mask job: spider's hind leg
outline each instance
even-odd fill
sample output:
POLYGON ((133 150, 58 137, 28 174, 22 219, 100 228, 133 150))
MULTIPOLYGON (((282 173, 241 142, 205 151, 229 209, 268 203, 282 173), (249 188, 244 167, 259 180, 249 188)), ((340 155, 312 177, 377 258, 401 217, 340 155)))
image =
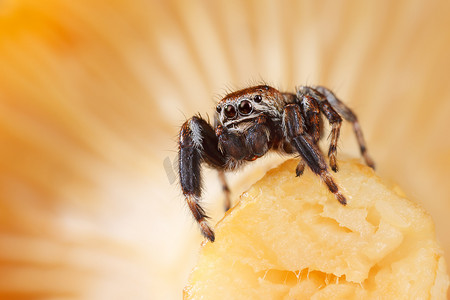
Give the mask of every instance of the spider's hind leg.
POLYGON ((363 135, 362 130, 359 124, 357 117, 350 108, 346 106, 343 102, 338 99, 332 91, 322 86, 315 87, 316 89, 325 96, 328 101, 335 110, 347 121, 352 123, 354 132, 358 143, 360 148, 361 155, 362 155, 367 165, 374 169, 375 168, 375 164, 373 160, 368 153, 365 141, 363 135))

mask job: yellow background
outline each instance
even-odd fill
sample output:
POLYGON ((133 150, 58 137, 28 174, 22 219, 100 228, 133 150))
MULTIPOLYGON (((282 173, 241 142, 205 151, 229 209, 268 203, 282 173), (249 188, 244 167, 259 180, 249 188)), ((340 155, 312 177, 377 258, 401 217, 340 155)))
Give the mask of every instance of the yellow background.
MULTIPOLYGON (((288 91, 301 84, 320 84, 332 88, 358 115, 379 174, 398 183, 410 197, 421 204, 434 218, 438 237, 450 262, 450 29, 450 1, 205 1, 112 1, 2 0, 0 8, 0 299, 24 299, 40 296, 46 299, 177 299, 196 258, 201 237, 182 199, 171 165, 176 158, 178 126, 196 112, 212 115, 215 101, 228 91, 264 81, 277 88, 288 91)), ((281 157, 273 157, 256 163, 230 179, 235 196, 281 157)), ((215 173, 206 171, 205 204, 216 220, 221 215, 222 197, 215 173)), ((339 151, 355 157, 359 153, 350 127, 344 124, 339 151)))

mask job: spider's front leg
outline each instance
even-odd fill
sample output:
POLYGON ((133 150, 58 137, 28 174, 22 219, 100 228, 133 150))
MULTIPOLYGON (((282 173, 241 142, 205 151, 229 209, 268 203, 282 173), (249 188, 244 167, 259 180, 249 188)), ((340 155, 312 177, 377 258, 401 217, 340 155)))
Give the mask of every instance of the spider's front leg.
POLYGON ((208 218, 200 204, 201 194, 201 163, 205 162, 221 171, 225 166, 226 159, 218 149, 218 140, 213 129, 209 123, 199 117, 195 116, 184 123, 181 128, 179 136, 179 174, 180 184, 188 206, 199 225, 202 233, 208 239, 213 242, 215 238, 213 230, 211 229, 206 220, 208 218))
POLYGON ((299 105, 295 104, 287 104, 284 110, 283 117, 283 128, 285 136, 297 150, 311 170, 316 174, 319 175, 324 182, 331 193, 333 193, 339 202, 344 205, 347 203, 346 199, 340 191, 337 185, 329 172, 324 158, 318 146, 314 142, 313 138, 308 133, 304 131, 303 121, 301 111, 299 105))

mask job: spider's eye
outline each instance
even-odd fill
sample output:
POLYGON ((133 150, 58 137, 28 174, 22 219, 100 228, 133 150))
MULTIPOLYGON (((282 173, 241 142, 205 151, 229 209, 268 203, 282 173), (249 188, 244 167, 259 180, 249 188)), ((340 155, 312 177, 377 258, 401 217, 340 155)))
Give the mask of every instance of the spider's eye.
POLYGON ((225 108, 225 116, 230 119, 234 118, 236 115, 236 110, 234 106, 229 104, 225 108))
POLYGON ((247 115, 251 113, 253 109, 252 105, 251 105, 250 101, 246 100, 244 100, 240 102, 238 107, 239 111, 242 115, 247 115))
POLYGON ((221 106, 219 105, 217 105, 216 109, 217 113, 220 113, 221 111, 221 106))
POLYGON ((263 100, 262 99, 261 95, 257 95, 254 97, 254 101, 257 103, 259 103, 263 100))

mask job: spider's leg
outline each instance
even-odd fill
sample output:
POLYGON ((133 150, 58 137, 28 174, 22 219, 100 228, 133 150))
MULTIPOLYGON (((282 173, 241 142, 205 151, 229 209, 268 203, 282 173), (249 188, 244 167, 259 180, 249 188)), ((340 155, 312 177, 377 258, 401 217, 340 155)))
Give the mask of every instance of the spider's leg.
POLYGON ((230 191, 230 190, 227 183, 224 171, 220 170, 218 171, 219 179, 222 185, 222 189, 225 195, 225 199, 224 204, 225 212, 229 210, 231 206, 230 191))
MULTIPOLYGON (((300 107, 302 111, 306 125, 306 129, 308 133, 312 138, 313 142, 316 144, 319 142, 321 130, 320 123, 320 112, 319 107, 317 102, 309 96, 305 96, 298 100, 300 104, 300 107)), ((305 167, 305 163, 302 159, 297 166, 296 171, 296 175, 299 176, 303 173, 305 167)))
POLYGON ((298 95, 301 97, 298 99, 302 113, 303 111, 304 120, 306 124, 306 129, 308 133, 312 138, 315 144, 317 144, 320 138, 320 111, 318 102, 313 98, 307 95, 298 95))
POLYGON ((324 158, 318 146, 314 142, 310 135, 304 132, 302 117, 300 107, 296 104, 287 104, 284 110, 282 123, 285 135, 297 150, 309 167, 315 174, 319 175, 324 182, 331 193, 333 193, 339 202, 344 205, 346 204, 346 199, 340 191, 332 176, 329 172, 324 158))
POLYGON ((215 238, 214 233, 208 224, 206 220, 208 218, 204 210, 200 205, 201 193, 201 163, 206 162, 220 170, 225 166, 225 157, 217 150, 218 140, 213 129, 209 123, 199 117, 195 116, 188 120, 182 125, 179 136, 179 177, 182 190, 189 208, 200 227, 202 234, 213 242, 215 238))
POLYGON ((331 167, 334 172, 338 170, 336 158, 337 146, 338 141, 339 137, 342 120, 341 116, 333 109, 332 105, 328 102, 326 97, 314 89, 310 87, 303 86, 298 88, 298 96, 302 102, 307 101, 317 102, 321 112, 325 115, 331 126, 331 139, 328 153, 329 161, 331 167))
POLYGON ((304 160, 301 157, 300 160, 296 168, 296 176, 298 177, 302 175, 304 171, 305 165, 306 165, 304 160))
MULTIPOLYGON (((309 130, 310 135, 314 137, 316 145, 320 138, 320 116, 318 115, 316 116, 316 112, 321 113, 318 110, 317 105, 309 106, 307 102, 302 104, 295 93, 282 93, 282 94, 285 99, 286 103, 296 103, 301 105, 301 109, 304 115, 304 120, 306 124, 307 130, 309 130)), ((299 177, 303 174, 306 164, 300 155, 300 160, 296 168, 296 176, 299 177)))
POLYGON ((372 158, 368 155, 366 144, 363 135, 362 130, 359 124, 357 117, 350 108, 346 106, 343 102, 338 99, 333 92, 326 88, 321 86, 315 88, 324 95, 333 108, 346 120, 352 123, 354 132, 358 143, 360 148, 361 155, 363 156, 365 161, 367 165, 374 169, 375 168, 375 164, 372 158))

